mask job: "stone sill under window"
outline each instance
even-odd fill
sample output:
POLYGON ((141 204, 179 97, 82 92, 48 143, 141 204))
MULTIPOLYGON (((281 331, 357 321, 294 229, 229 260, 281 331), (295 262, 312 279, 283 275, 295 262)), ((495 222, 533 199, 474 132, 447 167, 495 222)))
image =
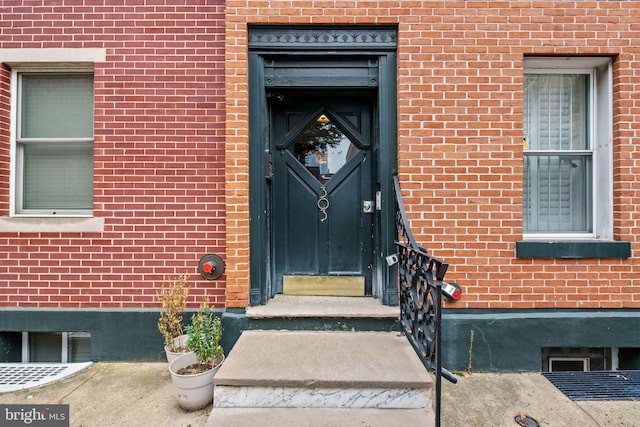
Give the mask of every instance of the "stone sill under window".
POLYGON ((4 217, 0 217, 0 232, 100 232, 104 231, 104 218, 94 217, 4 217))
POLYGON ((631 257, 631 246, 630 242, 618 241, 584 240, 576 240, 572 241, 516 241, 516 258, 613 258, 622 259, 631 257))

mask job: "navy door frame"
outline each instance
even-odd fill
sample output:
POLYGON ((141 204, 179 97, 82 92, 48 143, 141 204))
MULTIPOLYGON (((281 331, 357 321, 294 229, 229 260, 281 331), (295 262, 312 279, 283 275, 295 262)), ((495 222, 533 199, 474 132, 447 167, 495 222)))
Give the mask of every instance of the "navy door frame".
POLYGON ((397 270, 387 265, 384 258, 395 251, 395 209, 392 176, 397 167, 396 49, 397 31, 394 27, 300 27, 257 26, 249 28, 249 103, 250 281, 250 302, 252 306, 266 303, 274 294, 271 254, 271 228, 269 187, 271 168, 269 160, 269 114, 267 97, 276 95, 278 89, 372 90, 376 99, 373 117, 375 133, 373 150, 376 163, 374 185, 378 195, 374 234, 373 296, 388 305, 396 305, 398 300, 397 270))

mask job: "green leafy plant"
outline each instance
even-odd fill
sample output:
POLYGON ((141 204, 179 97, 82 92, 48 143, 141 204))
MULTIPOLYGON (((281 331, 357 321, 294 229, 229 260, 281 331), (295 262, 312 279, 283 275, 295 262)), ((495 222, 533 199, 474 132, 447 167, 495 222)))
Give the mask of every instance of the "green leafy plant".
POLYGON ((190 324, 186 326, 185 330, 188 335, 187 346, 196 354, 198 361, 209 369, 215 367, 223 355, 223 349, 220 343, 222 336, 222 325, 220 317, 214 315, 208 303, 203 303, 200 307, 197 313, 192 315, 190 324))
POLYGON ((183 345, 175 339, 182 335, 183 312, 186 307, 189 291, 187 284, 189 276, 185 274, 175 279, 169 281, 169 286, 157 294, 158 299, 162 305, 162 309, 157 324, 157 326, 163 338, 165 346, 172 352, 179 352, 187 349, 181 348, 183 345))

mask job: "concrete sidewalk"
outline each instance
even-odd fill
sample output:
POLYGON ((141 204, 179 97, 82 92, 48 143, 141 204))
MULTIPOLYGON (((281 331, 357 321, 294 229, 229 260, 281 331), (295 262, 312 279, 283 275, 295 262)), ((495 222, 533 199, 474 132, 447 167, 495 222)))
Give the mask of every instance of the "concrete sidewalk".
POLYGON ((475 373, 471 375, 458 375, 458 383, 454 385, 443 379, 442 425, 454 427, 461 426, 518 426, 514 419, 520 413, 536 420, 540 426, 567 427, 607 426, 628 427, 640 425, 640 401, 572 401, 568 398, 543 376, 537 373, 483 374, 475 373))
MULTIPOLYGON (((200 427, 206 424, 211 408, 193 412, 183 411, 175 401, 166 363, 99 363, 74 376, 40 388, 4 394, 0 394, 0 404, 69 404, 71 426, 183 426, 200 427)), ((518 414, 524 414, 538 421, 541 426, 581 426, 636 426, 640 424, 640 401, 617 401, 575 402, 568 399, 540 374, 523 373, 515 374, 485 374, 475 373, 469 376, 459 376, 459 383, 455 385, 443 381, 442 427, 477 427, 518 426, 514 419, 518 414)))

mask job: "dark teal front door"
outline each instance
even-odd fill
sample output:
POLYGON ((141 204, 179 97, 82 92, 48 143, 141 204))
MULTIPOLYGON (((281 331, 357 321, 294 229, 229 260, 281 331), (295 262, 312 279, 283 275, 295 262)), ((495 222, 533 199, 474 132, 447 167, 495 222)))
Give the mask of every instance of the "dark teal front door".
POLYGON ((273 170, 270 188, 271 212, 272 267, 276 293, 282 292, 283 276, 346 276, 363 278, 365 294, 371 294, 371 287, 374 215, 376 211, 373 183, 374 163, 372 145, 372 100, 370 96, 355 94, 288 93, 273 94, 270 98, 271 123, 270 130, 270 154, 273 170))

